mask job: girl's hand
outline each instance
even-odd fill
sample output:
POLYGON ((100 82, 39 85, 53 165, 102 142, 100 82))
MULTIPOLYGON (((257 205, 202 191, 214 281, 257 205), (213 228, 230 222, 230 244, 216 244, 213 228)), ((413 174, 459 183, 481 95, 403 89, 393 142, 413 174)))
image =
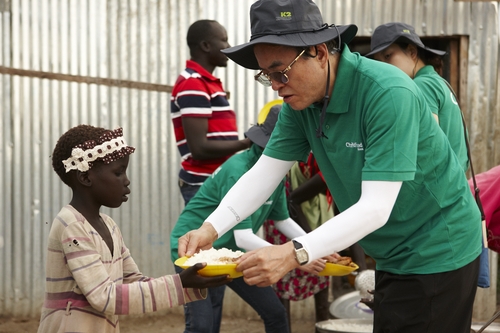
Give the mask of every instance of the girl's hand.
POLYGON ((182 284, 184 288, 197 288, 199 289, 217 287, 226 284, 233 280, 227 275, 221 275, 210 277, 204 277, 198 274, 198 271, 206 266, 206 263, 198 263, 186 269, 179 274, 182 284))

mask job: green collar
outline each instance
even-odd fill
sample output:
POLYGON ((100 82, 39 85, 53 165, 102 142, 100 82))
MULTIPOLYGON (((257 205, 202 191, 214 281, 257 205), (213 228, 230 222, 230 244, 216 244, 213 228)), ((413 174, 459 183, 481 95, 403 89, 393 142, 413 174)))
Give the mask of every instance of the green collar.
POLYGON ((418 77, 418 76, 432 74, 434 71, 435 73, 434 67, 430 65, 425 65, 427 66, 422 67, 416 74, 414 78, 414 79, 418 77))
POLYGON ((357 67, 359 63, 359 56, 352 53, 345 44, 342 52, 338 67, 335 81, 330 102, 327 108, 327 113, 346 113, 349 108, 348 101, 351 99, 345 96, 350 96, 352 90, 350 84, 353 72, 357 67), (342 103, 338 103, 335 101, 342 101, 342 103))

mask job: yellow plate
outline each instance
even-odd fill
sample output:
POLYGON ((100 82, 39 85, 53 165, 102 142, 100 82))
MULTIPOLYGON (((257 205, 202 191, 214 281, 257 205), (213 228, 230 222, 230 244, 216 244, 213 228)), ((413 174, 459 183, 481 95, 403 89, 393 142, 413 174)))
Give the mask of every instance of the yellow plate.
MULTIPOLYGON (((237 278, 243 276, 243 272, 238 272, 235 270, 237 265, 235 264, 224 264, 220 265, 208 265, 197 272, 201 275, 206 276, 228 275, 232 278, 237 278)), ((184 257, 179 258, 173 263, 176 265, 184 269, 191 267, 184 264, 189 257, 184 256, 184 257)))
POLYGON ((319 273, 318 275, 323 276, 343 276, 347 275, 356 270, 360 267, 355 264, 351 264, 354 266, 337 265, 339 264, 330 263, 326 263, 324 270, 319 273))

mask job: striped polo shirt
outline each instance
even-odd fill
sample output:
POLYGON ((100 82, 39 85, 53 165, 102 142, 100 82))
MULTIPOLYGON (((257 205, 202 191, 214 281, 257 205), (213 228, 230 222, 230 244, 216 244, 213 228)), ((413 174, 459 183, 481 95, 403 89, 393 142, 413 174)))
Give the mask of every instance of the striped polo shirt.
POLYGON ((209 160, 196 160, 192 158, 191 153, 188 147, 182 123, 182 117, 203 117, 208 118, 207 140, 238 140, 238 136, 235 113, 230 106, 227 97, 220 80, 214 76, 197 63, 191 60, 187 60, 185 69, 179 76, 173 88, 171 100, 171 114, 177 146, 182 159, 179 177, 187 183, 194 185, 201 185, 207 177, 211 175, 219 166, 231 156, 209 160))

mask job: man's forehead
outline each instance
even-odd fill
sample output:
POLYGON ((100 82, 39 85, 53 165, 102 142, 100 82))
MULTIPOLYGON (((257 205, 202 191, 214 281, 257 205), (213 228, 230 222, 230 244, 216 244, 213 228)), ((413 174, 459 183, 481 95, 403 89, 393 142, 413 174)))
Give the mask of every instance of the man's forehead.
POLYGON ((290 54, 294 54, 295 51, 293 47, 271 44, 258 44, 254 46, 254 53, 257 60, 261 69, 271 69, 282 66, 288 61, 289 63, 290 54))

